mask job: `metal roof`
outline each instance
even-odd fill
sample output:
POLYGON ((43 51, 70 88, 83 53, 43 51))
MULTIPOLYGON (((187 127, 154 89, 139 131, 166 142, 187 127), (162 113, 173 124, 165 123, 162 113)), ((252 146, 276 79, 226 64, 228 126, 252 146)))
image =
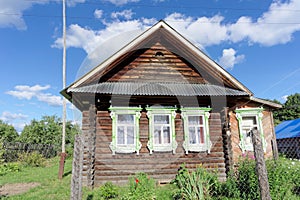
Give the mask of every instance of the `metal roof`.
POLYGON ((206 84, 200 84, 178 83, 157 83, 153 82, 149 83, 135 82, 106 82, 81 87, 75 88, 69 88, 66 92, 77 93, 92 93, 107 94, 130 95, 146 95, 151 96, 149 95, 176 96, 226 96, 249 96, 249 94, 243 91, 237 90, 216 85, 206 84))
POLYGON ((276 135, 276 139, 280 139, 291 138, 300 137, 300 118, 293 120, 285 121, 276 126, 275 129, 276 135))

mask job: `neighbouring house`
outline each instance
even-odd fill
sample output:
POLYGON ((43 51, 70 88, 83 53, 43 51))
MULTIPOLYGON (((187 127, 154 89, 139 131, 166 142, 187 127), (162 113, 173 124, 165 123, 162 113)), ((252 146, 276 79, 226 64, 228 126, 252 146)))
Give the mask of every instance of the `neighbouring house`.
POLYGON ((221 181, 226 179, 226 173, 243 154, 253 152, 251 133, 251 128, 257 128, 261 136, 266 157, 273 157, 272 141, 276 141, 273 123, 272 110, 280 107, 280 105, 254 97, 252 92, 224 69, 171 27, 163 21, 159 22, 141 34, 104 61, 62 91, 62 94, 82 112, 82 132, 85 142, 82 176, 85 185, 97 186, 109 181, 120 184, 126 182, 130 176, 138 172, 145 172, 161 183, 172 181, 183 162, 188 169, 194 169, 200 165, 208 169, 217 171, 221 181))
POLYGON ((276 136, 278 149, 278 152, 290 158, 293 158, 300 159, 300 118, 298 119, 297 119, 285 121, 281 123, 275 127, 276 136))

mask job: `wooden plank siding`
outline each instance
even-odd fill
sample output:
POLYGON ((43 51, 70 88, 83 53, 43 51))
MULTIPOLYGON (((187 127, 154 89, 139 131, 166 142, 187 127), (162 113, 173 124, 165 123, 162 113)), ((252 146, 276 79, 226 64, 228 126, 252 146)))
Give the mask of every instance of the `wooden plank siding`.
MULTIPOLYGON (((92 168, 94 171, 93 178, 94 186, 98 186, 108 181, 118 184, 122 184, 127 182, 129 177, 138 172, 145 172, 159 182, 169 182, 174 179, 181 165, 185 163, 186 167, 191 170, 196 169, 197 166, 201 165, 210 170, 218 172, 220 180, 226 180, 224 153, 223 148, 221 124, 220 113, 211 113, 209 120, 210 137, 212 144, 211 153, 204 152, 196 153, 190 153, 186 155, 182 146, 184 138, 183 127, 183 122, 179 113, 177 115, 175 121, 176 138, 178 145, 175 155, 170 152, 154 152, 150 156, 147 146, 149 132, 148 125, 148 119, 145 112, 141 112, 140 125, 140 141, 142 145, 139 156, 134 153, 125 154, 117 153, 116 155, 112 155, 109 145, 112 140, 112 122, 109 111, 102 111, 98 110, 96 117, 96 125, 95 158, 94 163, 90 162, 90 154, 88 145, 84 147, 83 178, 83 182, 86 186, 91 180, 89 174, 92 168)), ((89 111, 83 111, 83 133, 87 137, 92 121, 87 119, 89 111)))
POLYGON ((146 50, 141 54, 135 54, 132 56, 137 57, 125 66, 121 65, 115 68, 103 77, 102 76, 101 81, 107 81, 116 82, 120 81, 135 82, 171 82, 202 83, 207 83, 197 71, 194 67, 183 61, 183 59, 168 50, 158 42, 150 48, 146 50))

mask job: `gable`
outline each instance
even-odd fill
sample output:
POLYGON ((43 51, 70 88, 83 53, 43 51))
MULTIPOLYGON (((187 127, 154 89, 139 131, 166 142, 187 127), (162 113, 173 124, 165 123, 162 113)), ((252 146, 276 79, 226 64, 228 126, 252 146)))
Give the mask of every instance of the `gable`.
POLYGON ((164 46, 159 42, 147 49, 143 49, 133 55, 133 59, 128 63, 124 62, 124 65, 120 64, 120 65, 114 68, 108 73, 99 79, 99 82, 120 82, 118 81, 127 82, 158 82, 163 83, 167 82, 186 83, 193 83, 204 84, 208 83, 194 67, 184 60, 179 56, 170 51, 164 46))

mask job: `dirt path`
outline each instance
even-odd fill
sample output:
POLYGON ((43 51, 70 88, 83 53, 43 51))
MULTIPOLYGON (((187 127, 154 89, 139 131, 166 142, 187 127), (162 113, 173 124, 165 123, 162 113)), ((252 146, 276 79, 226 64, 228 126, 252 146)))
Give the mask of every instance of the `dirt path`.
POLYGON ((8 196, 15 195, 27 192, 29 190, 35 187, 40 186, 40 183, 32 182, 34 183, 22 183, 6 184, 2 186, 0 186, 0 199, 1 197, 2 196, 8 196))

